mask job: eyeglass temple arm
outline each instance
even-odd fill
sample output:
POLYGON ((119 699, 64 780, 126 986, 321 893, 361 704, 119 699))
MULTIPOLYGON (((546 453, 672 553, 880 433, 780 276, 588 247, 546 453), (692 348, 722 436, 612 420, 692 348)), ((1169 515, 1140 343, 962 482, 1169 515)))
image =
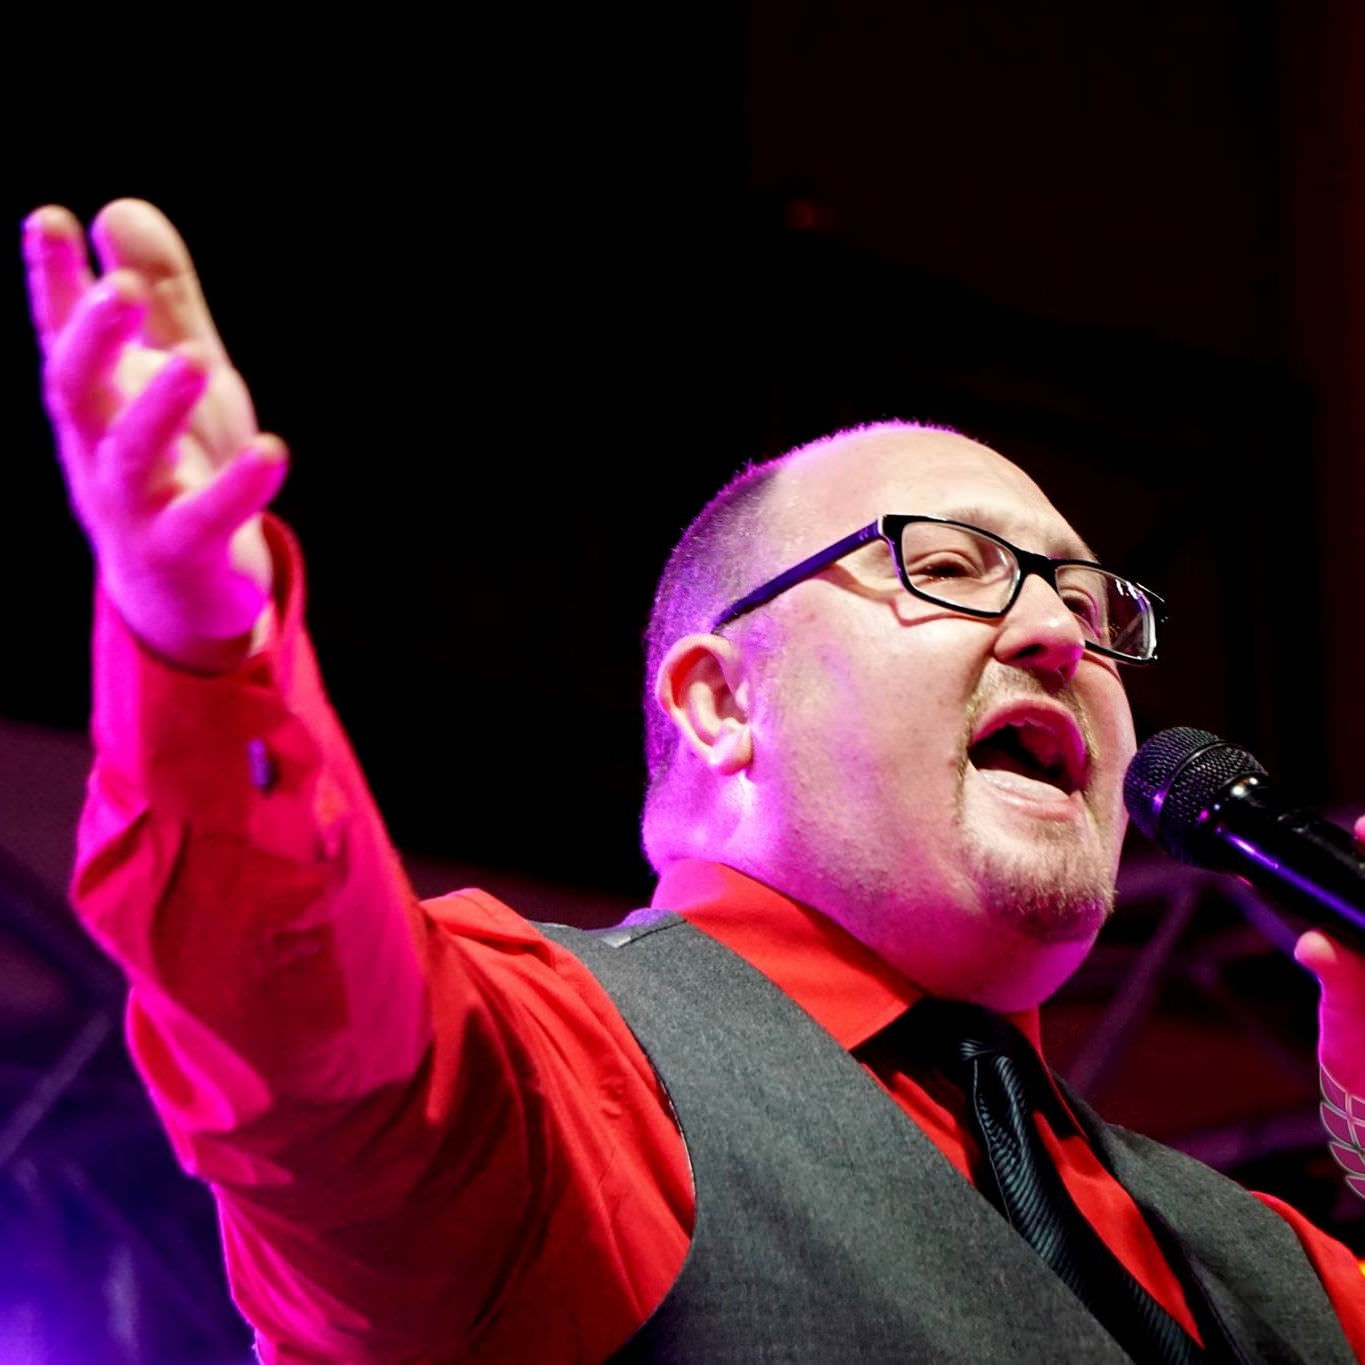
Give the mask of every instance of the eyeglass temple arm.
POLYGON ((753 590, 733 603, 716 617, 710 625, 713 632, 750 611, 767 603, 789 588, 819 572, 844 556, 882 534, 881 518, 804 560, 753 590))

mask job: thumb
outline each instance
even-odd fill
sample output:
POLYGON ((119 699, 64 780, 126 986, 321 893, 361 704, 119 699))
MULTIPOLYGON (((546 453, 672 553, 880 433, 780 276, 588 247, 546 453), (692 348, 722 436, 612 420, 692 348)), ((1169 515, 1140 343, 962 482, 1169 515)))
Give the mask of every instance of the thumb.
POLYGON ((1322 1065, 1345 1086, 1358 1094, 1365 1094, 1365 957, 1350 951, 1318 930, 1310 930, 1299 939, 1295 949, 1295 958, 1316 976, 1321 986, 1319 1055, 1322 1065))

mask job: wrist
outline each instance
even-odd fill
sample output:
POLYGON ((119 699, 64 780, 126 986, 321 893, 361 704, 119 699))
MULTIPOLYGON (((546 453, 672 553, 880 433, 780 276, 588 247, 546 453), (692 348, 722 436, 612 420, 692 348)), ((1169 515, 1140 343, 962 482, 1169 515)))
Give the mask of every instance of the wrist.
POLYGON ((274 606, 267 601, 249 632, 232 638, 189 642, 178 648, 173 656, 167 655, 139 637, 140 643, 169 666, 204 676, 218 676, 235 672, 270 643, 273 634, 274 606))
POLYGON ((176 670, 203 676, 216 676, 235 672, 269 641, 274 617, 274 575, 265 538, 259 527, 261 568, 250 574, 229 566, 180 567, 174 572, 110 556, 98 557, 100 586, 104 595, 138 645, 160 663, 176 670))
POLYGON ((178 637, 168 641, 161 638, 161 632, 143 629, 120 611, 126 628, 139 647, 161 664, 176 670, 206 677, 220 676, 235 672, 270 642, 273 633, 274 605, 267 600, 250 630, 230 637, 201 639, 178 637))

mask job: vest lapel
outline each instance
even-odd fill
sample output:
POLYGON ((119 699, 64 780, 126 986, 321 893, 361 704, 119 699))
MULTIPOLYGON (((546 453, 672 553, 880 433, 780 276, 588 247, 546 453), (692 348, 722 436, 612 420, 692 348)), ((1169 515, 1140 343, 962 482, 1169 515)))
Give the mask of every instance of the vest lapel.
POLYGON ((1248 1360, 1285 1361, 1303 1360, 1326 1365, 1351 1365, 1355 1358, 1319 1280, 1288 1223, 1232 1181, 1187 1156, 1133 1132, 1107 1124, 1063 1083, 1062 1088, 1104 1163, 1140 1205, 1168 1255, 1180 1262, 1204 1292, 1210 1307, 1237 1349, 1248 1360))
POLYGON ((1052 1273, 850 1055, 774 985, 722 946, 677 920, 657 922, 618 948, 561 929, 552 932, 601 979, 666 1085, 692 1162, 698 1204, 692 1247, 674 1289, 619 1359, 686 1361, 924 1361, 1053 1365, 1060 1360, 1122 1365, 1129 1359, 1052 1273))

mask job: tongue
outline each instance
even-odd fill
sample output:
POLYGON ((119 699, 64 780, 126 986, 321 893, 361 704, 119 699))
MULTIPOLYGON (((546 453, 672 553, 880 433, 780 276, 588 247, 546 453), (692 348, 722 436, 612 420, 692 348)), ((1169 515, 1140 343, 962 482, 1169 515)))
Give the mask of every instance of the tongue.
POLYGON ((1054 774, 1035 759, 1014 740, 1010 732, 1006 731, 984 740, 972 749, 969 756, 974 766, 983 771, 995 771, 1011 773, 1059 788, 1054 774))

